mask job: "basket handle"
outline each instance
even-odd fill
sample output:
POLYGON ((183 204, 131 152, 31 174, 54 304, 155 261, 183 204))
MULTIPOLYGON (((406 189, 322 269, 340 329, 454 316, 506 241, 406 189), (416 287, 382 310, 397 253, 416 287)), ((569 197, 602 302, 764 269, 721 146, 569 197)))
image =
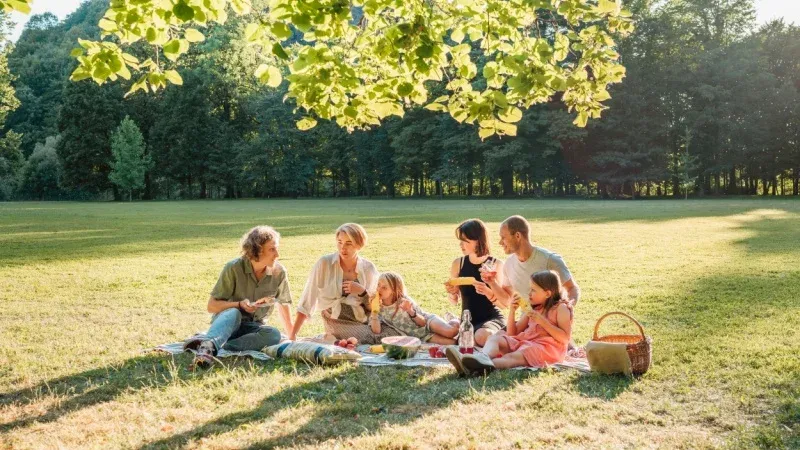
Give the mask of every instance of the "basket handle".
POLYGON ((614 312, 610 312, 603 315, 596 323, 595 328, 594 326, 593 340, 598 340, 598 333, 601 322, 609 316, 616 315, 620 315, 625 317, 631 320, 638 327, 643 339, 646 339, 645 334, 642 325, 635 319, 631 316, 622 312, 616 311, 614 312))

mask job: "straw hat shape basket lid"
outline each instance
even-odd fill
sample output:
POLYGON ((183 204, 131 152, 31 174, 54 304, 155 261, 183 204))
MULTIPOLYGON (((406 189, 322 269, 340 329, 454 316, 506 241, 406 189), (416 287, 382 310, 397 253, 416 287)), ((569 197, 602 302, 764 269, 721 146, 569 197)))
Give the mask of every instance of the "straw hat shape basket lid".
POLYGON ((627 352, 631 362, 631 372, 636 375, 643 374, 648 370, 652 362, 652 339, 646 335, 642 326, 638 321, 629 315, 622 312, 609 312, 601 317, 597 322, 594 328, 593 341, 611 343, 622 343, 627 344, 627 352), (602 322, 608 317, 613 315, 617 315, 625 317, 631 320, 638 327, 640 334, 629 335, 625 334, 613 335, 599 336, 599 328, 602 322))

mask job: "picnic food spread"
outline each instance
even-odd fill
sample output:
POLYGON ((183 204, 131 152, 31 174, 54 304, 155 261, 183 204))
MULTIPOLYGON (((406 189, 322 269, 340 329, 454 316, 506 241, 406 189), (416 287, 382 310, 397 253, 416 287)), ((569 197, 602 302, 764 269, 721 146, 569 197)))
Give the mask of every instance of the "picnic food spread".
POLYGON ((381 342, 386 351, 387 357, 391 359, 405 359, 413 357, 417 352, 421 346, 421 340, 415 337, 405 336, 394 336, 390 337, 381 338, 381 342))

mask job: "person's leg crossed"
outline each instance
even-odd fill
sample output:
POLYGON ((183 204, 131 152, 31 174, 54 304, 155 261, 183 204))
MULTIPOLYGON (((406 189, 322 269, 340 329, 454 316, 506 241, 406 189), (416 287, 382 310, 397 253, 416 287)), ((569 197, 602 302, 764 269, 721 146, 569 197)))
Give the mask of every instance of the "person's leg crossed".
POLYGON ((249 350, 260 351, 265 347, 274 345, 280 342, 281 336, 280 330, 274 327, 264 325, 254 322, 246 322, 241 324, 235 338, 228 341, 224 346, 225 350, 232 351, 247 351, 249 350))

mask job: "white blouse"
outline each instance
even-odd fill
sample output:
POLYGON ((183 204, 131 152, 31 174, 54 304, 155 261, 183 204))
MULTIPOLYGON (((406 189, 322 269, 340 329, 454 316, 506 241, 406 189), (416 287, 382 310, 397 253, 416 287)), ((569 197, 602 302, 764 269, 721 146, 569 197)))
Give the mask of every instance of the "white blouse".
POLYGON ((376 293, 379 272, 373 263, 361 257, 357 257, 356 269, 358 282, 366 288, 367 296, 362 298, 353 293, 346 296, 342 296, 342 286, 344 273, 339 261, 339 256, 338 252, 321 257, 314 266, 309 276, 297 306, 297 311, 309 317, 316 311, 331 309, 331 318, 335 319, 339 317, 342 304, 350 305, 353 309, 355 318, 364 323, 367 318, 362 304, 376 293))

